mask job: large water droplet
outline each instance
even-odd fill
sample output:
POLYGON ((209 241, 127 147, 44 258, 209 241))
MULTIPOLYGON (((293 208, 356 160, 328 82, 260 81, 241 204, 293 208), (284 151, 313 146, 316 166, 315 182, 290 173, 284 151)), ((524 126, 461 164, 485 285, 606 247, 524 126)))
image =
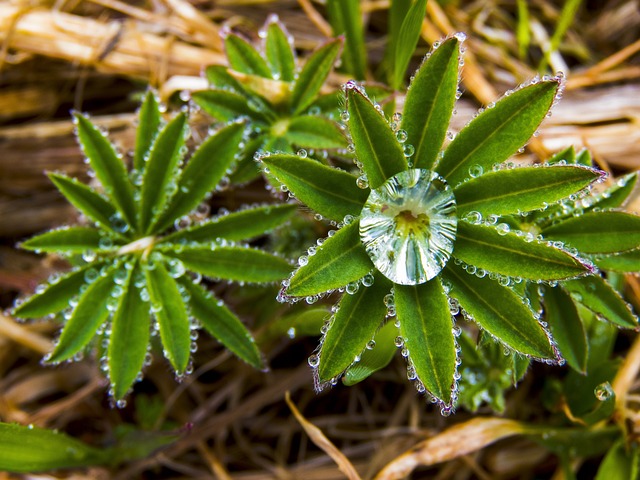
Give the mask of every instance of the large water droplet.
POLYGON ((392 177, 380 187, 372 191, 362 211, 360 222, 360 237, 369 256, 378 270, 395 283, 406 285, 422 284, 435 277, 447 263, 453 250, 457 226, 456 207, 455 198, 451 189, 443 178, 436 173, 423 169, 413 169, 399 173, 392 177))

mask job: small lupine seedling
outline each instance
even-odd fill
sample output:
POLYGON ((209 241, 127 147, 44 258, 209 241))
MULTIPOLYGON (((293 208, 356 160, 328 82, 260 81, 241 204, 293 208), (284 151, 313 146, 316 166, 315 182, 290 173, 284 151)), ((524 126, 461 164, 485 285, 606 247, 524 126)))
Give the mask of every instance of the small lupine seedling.
POLYGON ((224 304, 199 284, 202 275, 230 281, 259 283, 279 281, 290 273, 292 267, 284 258, 248 246, 243 240, 261 235, 285 222, 295 209, 292 205, 262 205, 206 220, 206 197, 220 184, 224 184, 244 141, 245 125, 241 122, 229 123, 203 142, 183 166, 188 132, 187 116, 182 112, 163 126, 158 103, 150 91, 141 108, 132 170, 128 173, 121 156, 103 133, 82 114, 74 114, 79 142, 104 194, 62 174, 52 173, 50 178, 65 197, 85 215, 91 226, 73 226, 47 232, 25 241, 21 247, 36 251, 81 257, 82 265, 36 289, 36 294, 14 308, 14 315, 24 318, 42 317, 64 311, 65 324, 56 346, 47 358, 48 363, 62 362, 80 354, 95 337, 102 339, 106 353, 102 362, 111 382, 111 394, 120 404, 150 358, 150 337, 159 334, 165 356, 179 376, 190 373, 190 353, 194 351, 200 325, 240 358, 256 368, 264 368, 263 359, 246 327, 224 304), (202 221, 190 222, 199 216, 202 221))
POLYGON ((346 138, 338 123, 331 118, 337 114, 337 93, 321 94, 321 90, 339 55, 342 45, 342 39, 332 40, 318 48, 299 69, 292 39, 276 15, 271 15, 259 35, 263 40, 260 49, 256 49, 239 35, 227 32, 224 41, 229 67, 213 66, 206 69, 206 75, 212 89, 196 92, 192 96, 194 102, 218 121, 229 121, 241 118, 247 120, 251 133, 244 157, 233 180, 240 182, 249 180, 259 174, 252 157, 258 150, 290 152, 300 151, 305 156, 314 150, 343 149, 347 146, 346 138))
POLYGON ((459 358, 457 314, 461 312, 505 347, 530 358, 556 363, 562 361, 549 332, 528 299, 512 288, 525 280, 544 284, 592 275, 596 267, 586 258, 536 234, 514 228, 500 218, 537 210, 583 191, 603 177, 601 172, 582 165, 553 165, 514 167, 504 163, 533 135, 560 94, 561 77, 535 79, 483 110, 454 138, 446 132, 458 92, 461 34, 438 44, 414 76, 406 96, 404 111, 388 120, 355 81, 345 84, 346 110, 344 114, 359 175, 284 154, 263 157, 260 162, 303 203, 339 226, 299 259, 299 267, 283 284, 280 300, 315 302, 321 295, 334 291, 345 292, 324 328, 319 350, 309 358, 319 388, 336 383, 342 374, 355 370, 365 357, 375 357, 379 329, 388 338, 390 329, 396 328, 395 342, 408 362, 407 373, 420 392, 427 391, 447 415, 456 402, 459 358))

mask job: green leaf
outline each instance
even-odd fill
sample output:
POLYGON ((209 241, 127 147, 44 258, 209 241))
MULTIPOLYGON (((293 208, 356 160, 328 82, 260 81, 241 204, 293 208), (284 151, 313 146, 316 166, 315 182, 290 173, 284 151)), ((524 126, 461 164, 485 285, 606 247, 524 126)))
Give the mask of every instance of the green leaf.
POLYGON ((213 247, 205 246, 185 247, 179 251, 168 251, 164 253, 182 261, 187 269, 212 277, 221 278, 227 280, 261 283, 279 281, 283 279, 291 272, 292 268, 287 260, 260 250, 243 247, 213 247))
POLYGON ((123 286, 124 292, 121 297, 111 323, 111 332, 108 350, 108 358, 109 376, 114 398, 119 400, 125 397, 139 374, 143 366, 149 343, 151 316, 149 303, 143 300, 140 289, 134 285, 137 276, 142 274, 138 262, 128 272, 128 276, 123 286))
POLYGON ((640 216, 620 211, 606 211, 604 212, 589 212, 579 216, 572 217, 550 226, 542 230, 543 236, 550 240, 563 242, 572 247, 577 249, 582 253, 596 254, 603 253, 615 253, 635 249, 640 245, 640 216))
POLYGON ((598 255, 591 258, 600 269, 624 273, 633 273, 640 272, 640 248, 617 254, 605 255, 598 255))
POLYGON ((593 163, 591 154, 589 150, 586 148, 584 148, 578 152, 575 157, 575 163, 579 165, 588 166, 586 167, 591 167, 593 163))
POLYGON ((391 86, 396 90, 400 89, 410 60, 414 52, 419 39, 423 21, 425 14, 427 0, 416 0, 409 9, 397 35, 397 40, 395 43, 394 68, 393 81, 391 86))
POLYGON ((220 121, 226 122, 234 120, 239 117, 246 116, 261 122, 267 122, 266 117, 250 107, 248 99, 243 95, 229 90, 215 89, 213 90, 205 90, 193 93, 192 98, 206 113, 220 121))
POLYGON ((151 148, 160 128, 161 120, 160 108, 155 94, 152 90, 148 90, 139 111, 138 118, 138 127, 136 131, 136 141, 133 162, 133 168, 138 171, 143 171, 145 163, 145 157, 151 148))
POLYGON ((162 243, 203 242, 213 241, 218 238, 222 238, 233 241, 239 241, 263 235, 286 222, 298 208, 294 203, 275 205, 266 205, 247 209, 210 219, 210 220, 173 233, 162 239, 162 243))
POLYGON ((333 236, 328 237, 321 246, 317 248, 316 254, 308 257, 308 263, 298 268, 291 279, 286 291, 286 295, 296 297, 316 295, 342 287, 361 278, 374 268, 372 263, 361 242, 359 234, 359 223, 355 221, 336 232, 333 236))
POLYGON ((382 185, 387 179, 396 174, 407 169, 407 164, 402 147, 383 115, 374 106, 371 102, 355 84, 349 82, 346 91, 349 129, 355 148, 357 158, 361 162, 371 188, 375 189, 382 185))
POLYGON ((57 282, 48 284, 41 293, 36 293, 23 302, 12 311, 13 315, 22 318, 37 318, 61 311, 69 306, 69 302, 74 296, 78 294, 82 286, 87 283, 85 276, 88 269, 96 270, 101 268, 105 264, 102 262, 97 262, 76 269, 62 276, 57 282))
MULTIPOLYGON (((243 87, 229 72, 228 67, 221 65, 211 65, 205 69, 205 75, 208 82, 211 86, 220 89, 231 89, 240 94, 248 97, 248 94, 243 87)), ((194 92, 195 94, 200 92, 194 92)))
POLYGON ((538 358, 554 359, 556 355, 544 330, 534 316, 533 312, 525 305, 520 297, 507 287, 503 287, 497 282, 486 277, 482 278, 470 274, 449 262, 443 273, 445 281, 451 285, 449 296, 457 299, 463 309, 484 329, 506 345, 520 353, 538 358))
POLYGON ((109 461, 108 450, 96 449, 65 434, 37 427, 12 424, 0 423, 0 450, 2 454, 0 458, 0 470, 15 473, 26 473, 43 472, 65 468, 71 468, 105 464, 109 461))
POLYGON ((539 209, 558 201, 585 188, 602 177, 598 170, 577 166, 556 166, 552 167, 525 167, 493 171, 467 181, 463 183, 454 190, 458 213, 461 217, 472 211, 476 211, 485 216, 492 214, 497 215, 507 215, 539 209))
POLYGON ((366 350, 362 354, 360 360, 348 367, 343 376, 343 383, 347 386, 352 386, 364 380, 377 371, 382 369, 390 363, 397 349, 394 343, 394 339, 399 331, 393 322, 387 322, 384 326, 380 328, 374 337, 375 344, 372 349, 368 343, 366 350))
POLYGON ((232 164, 238 151, 238 145, 242 140, 245 124, 240 122, 228 125, 219 130, 204 141, 192 155, 177 182, 177 191, 170 199, 166 208, 159 218, 151 228, 152 231, 162 231, 170 227, 174 221, 183 215, 187 214, 201 203, 208 192, 215 188, 232 164))
POLYGON ((333 36, 345 35, 345 49, 342 57, 344 70, 352 75, 358 80, 364 80, 366 74, 367 52, 365 47, 362 17, 359 0, 328 0, 326 4, 327 12, 329 20, 332 26, 333 36))
POLYGON ((330 149, 347 148, 347 143, 346 138, 337 124, 333 121, 325 117, 314 115, 300 115, 291 119, 285 137, 289 142, 300 147, 316 149, 330 149))
POLYGON ((626 446, 624 440, 620 439, 608 451, 598 469, 595 480, 627 480, 637 478, 638 458, 638 449, 637 445, 626 446), (634 470, 636 474, 631 474, 634 470))
POLYGON ((169 122, 162 130, 154 143, 145 168, 141 190, 140 211, 140 226, 142 231, 149 234, 149 228, 153 219, 158 216, 163 209, 171 193, 167 191, 170 183, 174 181, 175 170, 183 154, 185 138, 186 115, 181 113, 169 122))
POLYGON ((584 327, 577 310, 570 296, 562 288, 545 287, 543 295, 545 310, 545 319, 549 326, 552 335, 562 356, 572 368, 581 373, 586 373, 588 354, 587 338, 584 327))
POLYGON ((388 294, 392 285, 383 275, 377 274, 371 287, 360 287, 354 295, 345 294, 339 304, 339 309, 330 322, 330 326, 324 338, 319 354, 319 363, 316 371, 318 382, 323 383, 327 382, 343 373, 354 362, 356 357, 361 355, 369 342, 373 339, 376 332, 386 316, 387 308, 383 301, 384 296, 388 294))
POLYGON ((617 208, 625 205, 636 186, 638 179, 638 172, 634 172, 620 178, 612 185, 598 195, 595 194, 586 200, 593 199, 593 202, 588 205, 588 210, 592 210, 598 208, 602 210, 606 209, 617 208))
POLYGON ((94 336, 97 330, 107 319, 110 312, 106 306, 114 299, 110 296, 115 286, 114 275, 117 269, 112 267, 107 273, 97 278, 79 297, 77 306, 73 310, 71 317, 66 323, 63 329, 59 340, 47 361, 53 363, 61 362, 72 357, 86 346, 94 336))
POLYGON ((339 54, 342 44, 342 39, 336 39, 327 43, 315 51, 308 59, 302 68, 295 82, 292 93, 291 100, 292 110, 294 114, 298 114, 306 110, 315 99, 317 95, 329 74, 339 54))
POLYGON ((526 0, 517 0, 518 21, 517 24, 516 36, 518 44, 518 50, 520 60, 525 60, 530 44, 531 39, 530 32, 528 7, 526 0))
POLYGON ((184 374, 189 362, 191 341, 190 336, 190 325, 187 310, 177 284, 165 267, 164 262, 155 260, 151 260, 142 265, 145 272, 151 308, 158 323, 160 335, 165 355, 179 376, 184 374))
POLYGON ((400 322, 400 332, 404 340, 404 346, 409 352, 410 363, 408 369, 410 378, 414 372, 428 391, 446 405, 451 405, 456 367, 456 349, 452 327, 452 321, 448 299, 438 277, 424 284, 412 286, 402 285, 394 285, 397 318, 400 322))
POLYGON ((294 80, 295 68, 295 56, 289 41, 288 36, 280 22, 276 19, 269 22, 266 29, 265 50, 265 54, 272 73, 272 77, 286 82, 290 82, 294 80))
POLYGON ((582 304, 601 318, 615 324, 625 328, 636 328, 638 325, 638 320, 631 310, 629 306, 622 298, 604 279, 597 275, 590 276, 563 282, 562 287, 569 292, 574 300, 582 304))
POLYGON ((559 164, 562 165, 566 164, 571 165, 576 165, 576 154, 574 146, 570 146, 556 153, 545 161, 546 164, 553 165, 559 164))
POLYGON ((185 286, 190 295, 189 305, 191 314, 200 321, 204 328, 227 348, 240 358, 254 367, 260 369, 264 367, 263 360, 251 334, 239 319, 221 302, 202 287, 183 277, 179 282, 185 286))
POLYGON ((414 146, 415 154, 411 157, 414 168, 423 168, 432 170, 444 141, 455 102, 458 83, 459 58, 460 52, 459 41, 454 37, 447 40, 425 60, 415 75, 407 92, 401 128, 407 132, 406 144, 414 146))
POLYGON ((268 167, 270 172, 292 192, 298 199, 309 207, 323 216, 336 221, 342 221, 345 215, 359 216, 370 190, 358 188, 356 184, 356 177, 344 171, 325 166, 313 160, 301 158, 295 155, 277 154, 263 157, 262 162, 268 167))
POLYGON ((463 128, 445 150, 442 158, 436 168, 437 172, 445 178, 453 186, 469 177, 471 168, 482 167, 485 171, 490 170, 493 164, 503 162, 516 152, 534 133, 551 107, 559 87, 558 80, 541 82, 520 89, 504 97, 491 108, 486 109, 463 128))
POLYGON ((130 229, 130 226, 120 219, 116 209, 111 203, 90 187, 72 178, 67 177, 63 175, 49 172, 48 176, 58 189, 66 198, 66 199, 87 217, 115 235, 122 238, 124 233, 130 229))
POLYGON ((229 34, 225 39, 225 48, 228 61, 232 69, 242 73, 260 76, 266 78, 272 78, 271 70, 262 56, 250 43, 237 35, 233 34, 229 34))
POLYGON ((104 236, 101 231, 90 227, 73 226, 75 227, 65 227, 47 232, 33 237, 20 244, 22 248, 35 251, 64 253, 83 252, 87 250, 96 250, 100 249, 100 240, 104 236))
POLYGON ((572 278, 592 272, 590 267, 566 252, 548 245, 547 243, 535 241, 528 242, 522 237, 512 232, 500 234, 500 226, 473 225, 466 222, 459 222, 454 253, 455 257, 470 265, 503 275, 537 281, 542 280, 546 281, 572 278))
POLYGON ((121 159, 107 138, 89 119, 76 112, 74 116, 76 123, 78 140, 96 175, 108 196, 121 213, 126 222, 132 226, 136 225, 136 209, 133 198, 133 187, 129 180, 125 166, 121 159))

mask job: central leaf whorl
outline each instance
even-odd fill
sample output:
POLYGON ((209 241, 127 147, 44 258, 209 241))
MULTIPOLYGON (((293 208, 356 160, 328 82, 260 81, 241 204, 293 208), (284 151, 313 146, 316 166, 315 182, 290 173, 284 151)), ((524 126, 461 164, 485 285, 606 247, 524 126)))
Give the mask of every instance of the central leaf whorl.
POLYGON ((390 178, 381 186, 372 190, 362 210, 359 227, 360 237, 369 256, 377 269, 394 283, 405 285, 413 285, 425 283, 436 276, 445 266, 453 251, 457 228, 456 201, 452 190, 444 179, 436 173, 425 169, 412 169, 398 173, 390 178))

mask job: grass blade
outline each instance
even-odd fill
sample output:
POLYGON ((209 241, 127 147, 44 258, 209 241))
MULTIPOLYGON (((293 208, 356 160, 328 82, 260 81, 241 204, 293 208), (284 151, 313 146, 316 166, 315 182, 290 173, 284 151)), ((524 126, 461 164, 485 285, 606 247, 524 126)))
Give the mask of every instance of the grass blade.
POLYGON ((345 48, 342 57, 344 70, 352 75, 358 80, 364 80, 366 75, 367 61, 367 52, 365 48, 365 41, 359 0, 328 0, 326 4, 328 17, 331 24, 334 36, 345 35, 345 48))
POLYGON ((406 71, 419 39, 423 21, 425 15, 427 0, 415 0, 409 9, 401 25, 399 32, 397 32, 397 41, 395 42, 394 57, 394 68, 393 81, 390 85, 396 90, 401 89, 406 71))

